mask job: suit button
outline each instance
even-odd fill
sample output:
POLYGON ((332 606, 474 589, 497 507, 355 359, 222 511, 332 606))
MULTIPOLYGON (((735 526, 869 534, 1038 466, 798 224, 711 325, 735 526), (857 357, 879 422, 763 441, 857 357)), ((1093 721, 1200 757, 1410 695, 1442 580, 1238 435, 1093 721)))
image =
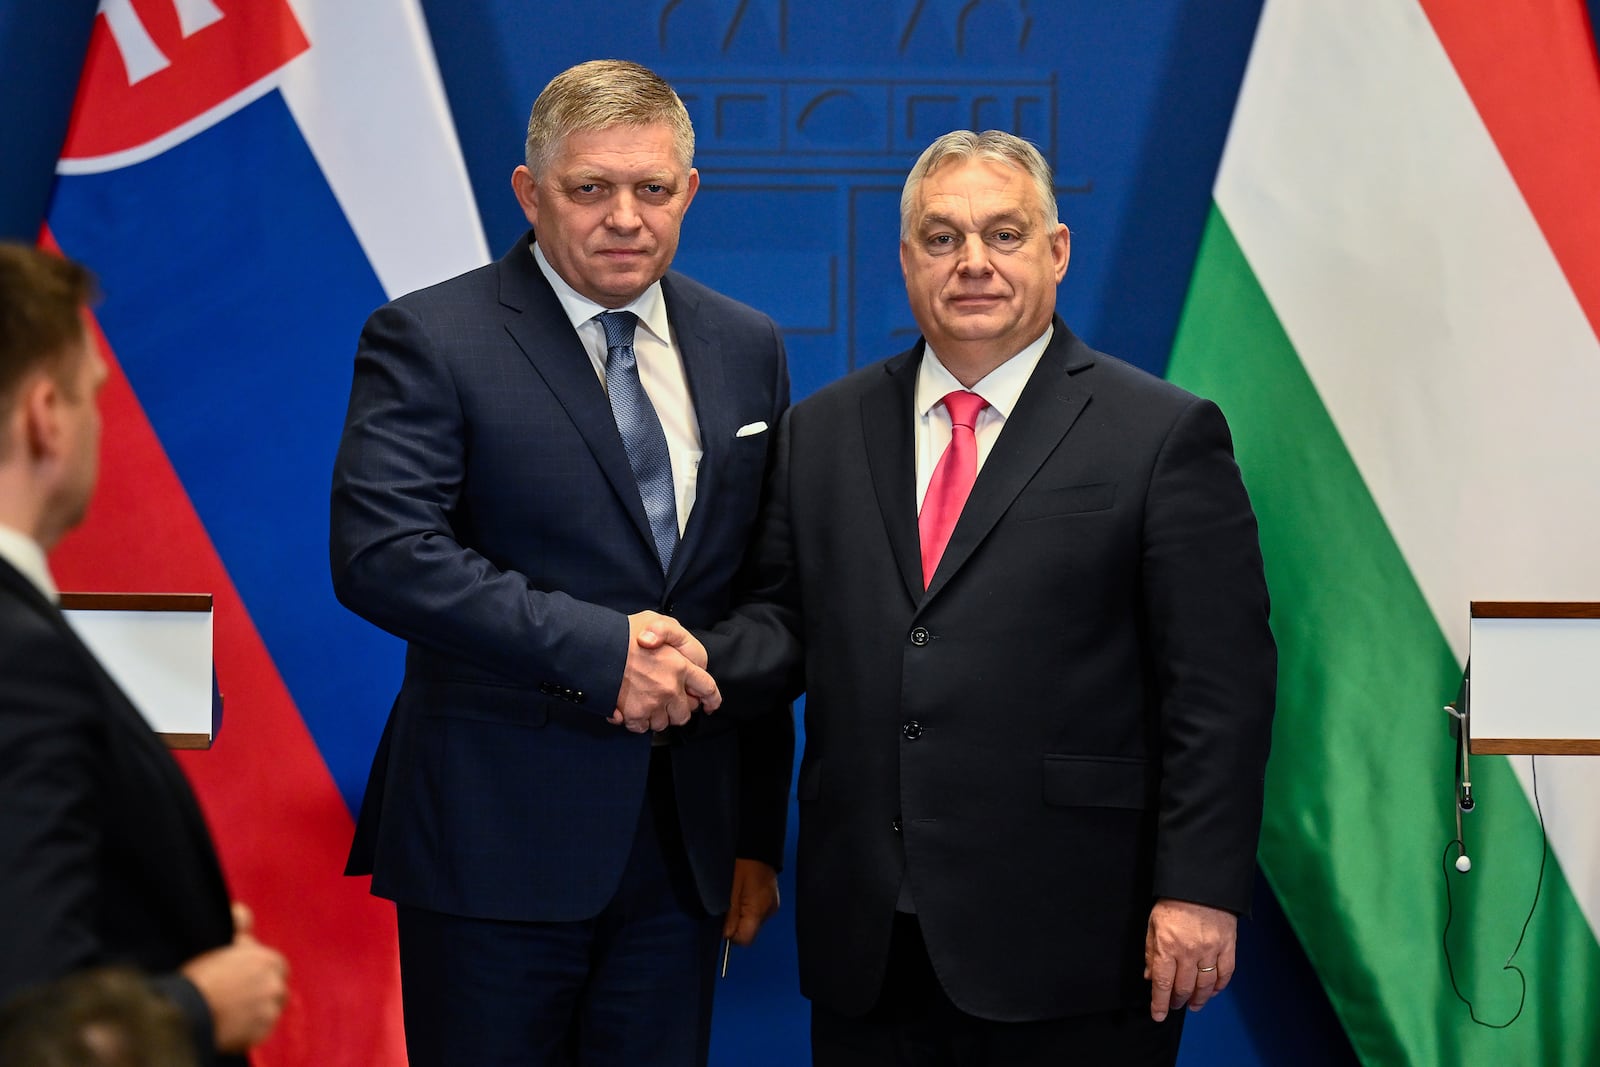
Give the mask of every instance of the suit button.
POLYGON ((904 738, 909 741, 916 741, 922 734, 922 725, 917 720, 910 720, 903 725, 902 732, 904 738))
POLYGON ((902 834, 902 821, 897 817, 892 822, 892 829, 895 834, 902 834))
POLYGON ((931 637, 930 632, 924 627, 919 626, 910 631, 910 640, 913 645, 917 647, 923 647, 929 644, 931 637))

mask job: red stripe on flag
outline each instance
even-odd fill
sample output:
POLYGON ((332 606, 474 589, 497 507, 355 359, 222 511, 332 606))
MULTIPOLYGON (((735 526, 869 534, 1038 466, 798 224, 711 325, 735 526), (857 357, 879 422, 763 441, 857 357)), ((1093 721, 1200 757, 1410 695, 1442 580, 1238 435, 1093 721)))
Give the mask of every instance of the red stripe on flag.
POLYGON ((1600 335, 1600 62, 1583 0, 1419 0, 1594 328, 1600 335))
POLYGON ((367 894, 368 881, 341 876, 353 826, 349 811, 222 562, 99 327, 90 322, 111 372, 100 401, 104 422, 101 477, 86 523, 65 538, 50 558, 58 583, 67 591, 136 592, 209 592, 213 594, 216 674, 226 702, 223 727, 211 751, 178 754, 212 828, 232 892, 254 910, 257 937, 289 957, 292 996, 274 1036, 254 1055, 258 1067, 369 1067, 405 1063, 400 1010, 398 956, 392 906, 367 894))

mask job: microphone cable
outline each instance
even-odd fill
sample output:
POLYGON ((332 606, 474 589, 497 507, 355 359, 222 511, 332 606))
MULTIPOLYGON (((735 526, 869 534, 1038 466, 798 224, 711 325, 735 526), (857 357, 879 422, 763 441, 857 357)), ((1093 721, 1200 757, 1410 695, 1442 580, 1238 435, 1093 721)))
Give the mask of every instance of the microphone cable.
POLYGON ((1501 970, 1515 971, 1521 984, 1521 994, 1516 1012, 1504 1023, 1487 1022, 1478 1018, 1473 1002, 1462 993, 1457 982, 1449 947, 1448 936, 1453 917, 1453 899, 1450 885, 1452 869, 1451 853, 1454 849, 1459 856, 1465 854, 1465 846, 1458 823, 1458 834, 1446 845, 1442 858, 1442 866, 1447 907, 1446 917, 1441 942, 1452 989, 1456 997, 1468 1007, 1472 1021, 1481 1026, 1496 1029, 1507 1028, 1519 1018, 1525 1005, 1527 992, 1527 978, 1525 972, 1513 962, 1520 951, 1541 895, 1549 849, 1547 832, 1538 793, 1537 757, 1529 755, 1532 778, 1532 793, 1541 833, 1541 857, 1533 900, 1514 948, 1501 970))

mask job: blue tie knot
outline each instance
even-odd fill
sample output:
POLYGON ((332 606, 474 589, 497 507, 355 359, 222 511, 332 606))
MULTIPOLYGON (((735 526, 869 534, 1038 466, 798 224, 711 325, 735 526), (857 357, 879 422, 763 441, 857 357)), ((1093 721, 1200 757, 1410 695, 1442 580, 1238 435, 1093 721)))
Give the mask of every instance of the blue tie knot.
POLYGON ((635 313, 624 311, 607 311, 598 316, 604 331, 608 350, 619 348, 632 348, 637 320, 635 313))

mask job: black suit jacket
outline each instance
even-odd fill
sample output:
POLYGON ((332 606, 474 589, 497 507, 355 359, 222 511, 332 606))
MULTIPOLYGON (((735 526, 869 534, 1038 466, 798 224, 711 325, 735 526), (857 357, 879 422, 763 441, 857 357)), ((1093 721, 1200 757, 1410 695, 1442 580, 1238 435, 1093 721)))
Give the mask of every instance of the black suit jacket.
POLYGON ((22 988, 95 965, 129 965, 148 973, 157 987, 183 1008, 204 1063, 215 1053, 210 1016, 196 989, 175 971, 183 962, 234 940, 229 896, 205 823, 189 785, 166 748, 68 625, 60 611, 14 568, 0 559, 0 947, 0 1002, 22 988))
POLYGON ((865 1013, 878 994, 903 870, 937 975, 958 1007, 986 1019, 1042 1020, 1140 1002, 1143 930, 1154 899, 1168 896, 1243 912, 1249 906, 1275 685, 1275 658, 1256 525, 1216 406, 1085 346, 1057 319, 1054 336, 984 464, 929 589, 922 589, 916 516, 913 393, 922 346, 846 377, 793 408, 784 423, 752 577, 757 598, 707 641, 713 670, 733 700, 749 700, 778 681, 807 690, 796 901, 803 992, 843 1014, 865 1013))
MULTIPOLYGON (((657 608, 692 625, 708 625, 731 610, 732 584, 752 536, 772 433, 789 399, 781 336, 769 318, 674 272, 661 281, 671 326, 682 355, 703 443, 695 504, 669 574, 663 577, 636 484, 605 393, 581 342, 529 250, 529 234, 494 264, 392 302, 373 314, 362 335, 332 493, 331 550, 335 590, 348 608, 408 641, 406 669, 366 791, 351 857, 351 873, 373 872, 373 891, 402 903, 458 915, 526 921, 571 921, 595 916, 617 889, 644 796, 651 739, 610 724, 629 645, 627 614, 657 608)), ((780 866, 793 745, 793 720, 770 702, 742 725, 722 712, 673 732, 672 757, 680 822, 703 904, 713 915, 728 908, 734 853, 780 866)))

